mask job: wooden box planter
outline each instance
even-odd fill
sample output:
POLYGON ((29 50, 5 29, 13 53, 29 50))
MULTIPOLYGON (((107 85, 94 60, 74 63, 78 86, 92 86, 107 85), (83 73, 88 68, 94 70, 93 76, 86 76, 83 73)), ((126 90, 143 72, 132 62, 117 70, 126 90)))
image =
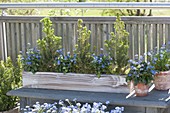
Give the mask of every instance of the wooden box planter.
POLYGON ((32 72, 23 72, 23 85, 24 87, 35 88, 39 88, 54 89, 73 90, 87 91, 102 92, 106 92, 125 93, 129 93, 129 90, 126 84, 125 77, 126 76, 110 75, 101 75, 100 79, 99 77, 98 79, 97 76, 93 74, 81 74, 69 73, 65 74, 61 73, 45 72, 38 72, 35 74, 30 73, 32 72))

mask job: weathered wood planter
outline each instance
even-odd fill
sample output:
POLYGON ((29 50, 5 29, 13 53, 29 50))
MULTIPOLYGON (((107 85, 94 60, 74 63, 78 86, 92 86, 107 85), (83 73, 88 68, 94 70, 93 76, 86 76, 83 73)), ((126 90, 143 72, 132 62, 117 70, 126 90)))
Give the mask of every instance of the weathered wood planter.
POLYGON ((30 73, 32 72, 23 72, 23 86, 25 87, 34 88, 38 88, 55 89, 74 90, 87 91, 102 92, 106 92, 125 93, 129 93, 129 90, 126 84, 125 77, 126 76, 110 75, 101 75, 100 79, 99 77, 98 79, 97 76, 92 74, 81 74, 69 73, 65 74, 61 73, 45 72, 38 72, 35 74, 30 73))

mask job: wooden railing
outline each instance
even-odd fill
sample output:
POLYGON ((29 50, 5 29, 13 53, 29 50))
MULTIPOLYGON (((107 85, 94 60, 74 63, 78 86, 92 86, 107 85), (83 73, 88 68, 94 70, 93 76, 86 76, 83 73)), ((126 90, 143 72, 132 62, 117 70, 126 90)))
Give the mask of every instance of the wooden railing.
MULTIPOLYGON (((30 43, 34 48, 36 45, 36 39, 43 38, 44 34, 42 32, 42 25, 39 21, 44 17, 35 17, 29 16, 31 17, 9 16, 5 16, 0 18, 0 59, 4 59, 5 56, 11 56, 13 60, 16 58, 20 51, 25 52, 27 47, 27 43, 30 43)), ((170 39, 170 17, 122 17, 122 19, 125 23, 126 29, 130 34, 128 39, 129 41, 129 53, 128 53, 130 58, 134 58, 134 54, 142 55, 146 52, 152 50, 156 47, 159 48, 162 44, 167 43, 170 39)), ((116 17, 50 17, 54 24, 55 34, 62 37, 62 44, 65 52, 69 51, 72 52, 77 41, 77 20, 81 18, 84 22, 84 24, 91 32, 90 40, 89 41, 92 46, 96 46, 96 53, 100 54, 101 53, 107 53, 100 50, 100 48, 104 48, 104 41, 110 39, 110 32, 114 30, 113 25, 115 21, 116 17)))

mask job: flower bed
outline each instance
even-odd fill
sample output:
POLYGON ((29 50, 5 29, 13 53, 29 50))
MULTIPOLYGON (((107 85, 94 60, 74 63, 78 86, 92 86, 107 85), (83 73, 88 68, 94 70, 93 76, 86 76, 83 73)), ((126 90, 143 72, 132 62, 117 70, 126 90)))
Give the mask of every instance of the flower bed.
POLYGON ((109 101, 108 101, 104 104, 100 102, 96 103, 98 102, 93 102, 93 104, 89 104, 89 103, 82 104, 78 102, 77 103, 75 98, 73 101, 74 102, 72 102, 67 99, 65 99, 65 101, 60 100, 58 103, 56 102, 52 104, 48 103, 40 104, 39 102, 35 102, 37 103, 32 106, 34 107, 27 106, 21 110, 25 113, 123 113, 124 111, 124 107, 116 107, 111 110, 108 110, 109 101))

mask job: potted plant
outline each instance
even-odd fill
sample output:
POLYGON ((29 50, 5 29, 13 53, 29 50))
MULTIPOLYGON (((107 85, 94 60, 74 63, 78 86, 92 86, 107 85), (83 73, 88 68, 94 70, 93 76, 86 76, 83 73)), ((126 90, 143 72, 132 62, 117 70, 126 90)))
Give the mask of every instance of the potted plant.
POLYGON ((170 53, 168 49, 167 50, 164 44, 159 50, 151 53, 149 53, 152 58, 152 65, 156 68, 154 69, 158 72, 157 73, 155 76, 154 80, 155 88, 158 90, 166 90, 170 88, 170 82, 169 84, 170 78, 170 70, 169 72, 170 66, 170 53))
POLYGON ((17 64, 13 64, 11 59, 8 57, 6 61, 1 61, 0 64, 0 113, 19 113, 17 107, 17 102, 19 101, 18 97, 14 96, 8 96, 7 93, 9 91, 20 87, 21 85, 22 69, 22 63, 19 61, 21 61, 20 56, 18 59, 16 63, 17 64))
POLYGON ((143 57, 144 56, 140 56, 140 57, 139 61, 138 58, 134 60, 129 60, 130 66, 130 70, 126 78, 127 83, 128 82, 131 82, 132 81, 134 85, 134 89, 136 94, 136 96, 146 96, 148 93, 148 89, 150 84, 154 78, 154 76, 156 73, 155 68, 154 70, 154 66, 152 66, 150 62, 146 62, 143 57))
MULTIPOLYGON (((63 89, 76 90, 97 91, 112 92, 127 93, 128 89, 125 87, 120 87, 123 89, 113 88, 126 84, 125 77, 119 76, 114 75, 113 71, 115 67, 118 68, 123 68, 117 65, 114 56, 99 54, 101 55, 96 55, 94 51, 95 47, 93 47, 89 44, 89 40, 91 32, 90 30, 87 30, 87 27, 83 26, 83 22, 80 18, 77 23, 78 31, 77 29, 78 37, 77 44, 75 45, 75 49, 73 53, 67 52, 63 52, 63 49, 61 45, 61 37, 55 36, 54 34, 54 30, 52 27, 52 23, 49 18, 45 18, 40 21, 44 24, 43 31, 45 33, 45 37, 37 42, 38 47, 34 48, 28 48, 27 52, 22 54, 23 58, 22 62, 24 67, 23 78, 23 86, 27 86, 31 87, 42 88, 63 89)), ((120 19, 115 20, 120 22, 120 19)), ((116 42, 122 44, 122 40, 121 42, 116 42)), ((118 36, 118 33, 114 36, 118 36)), ((101 47, 101 51, 103 50, 101 47)), ((123 29, 120 30, 124 31, 123 29)), ((123 35, 120 36, 123 37, 123 35)), ((119 38, 121 37, 116 37, 119 38)), ((121 40, 123 39, 118 39, 121 40)))

